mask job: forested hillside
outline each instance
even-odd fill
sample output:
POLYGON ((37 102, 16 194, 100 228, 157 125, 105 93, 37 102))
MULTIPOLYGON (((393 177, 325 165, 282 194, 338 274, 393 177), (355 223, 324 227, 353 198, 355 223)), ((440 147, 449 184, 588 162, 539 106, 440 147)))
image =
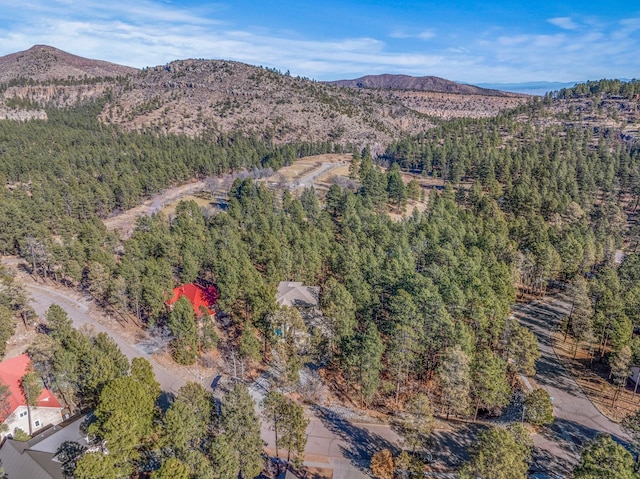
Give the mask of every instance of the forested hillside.
MULTIPOLYGON (((25 238, 30 237, 55 249, 77 235, 90 224, 102 225, 94 220, 137 205, 145 198, 169 186, 184 182, 191 178, 217 175, 235 170, 262 167, 278 168, 304 155, 332 151, 332 145, 303 143, 275 146, 262 140, 238 134, 234 136, 216 135, 209 138, 190 138, 185 136, 127 133, 118 128, 100 123, 96 117, 105 103, 97 102, 71 109, 48 109, 48 121, 0 121, 0 180, 5 187, 0 190, 0 233, 3 253, 25 252, 25 238), (58 239, 52 244, 51 237, 58 239)), ((67 267, 49 255, 50 267, 56 270, 67 267)), ((84 262, 83 258, 73 257, 74 261, 84 262)))
MULTIPOLYGON (((577 343, 589 341, 602 352, 640 351, 632 329, 640 326, 637 207, 640 200, 640 144, 633 130, 640 117, 633 86, 605 87, 612 96, 626 90, 625 103, 596 104, 606 99, 594 96, 590 119, 572 98, 593 87, 577 85, 574 90, 535 100, 490 119, 454 119, 422 133, 395 138, 379 156, 369 149, 329 142, 276 144, 250 132, 224 134, 210 129, 192 137, 169 133, 152 125, 131 133, 97 119, 108 110, 108 98, 69 109, 47 109, 47 121, 0 122, 0 240, 6 253, 21 254, 32 266, 31 272, 88 292, 103 306, 136 318, 149 332, 168 331, 174 360, 188 365, 202 352, 216 347, 235 352, 241 360, 277 364, 282 384, 297 384, 301 367, 311 362, 334 381, 329 385, 355 404, 382 409, 410 406, 427 391, 442 413, 468 417, 491 414, 510 403, 515 374, 533 375, 538 351, 535 335, 509 316, 518 294, 526 300, 544 295, 550 286, 560 284, 572 297, 577 312, 564 326, 577 343), (323 197, 309 187, 298 196, 246 178, 233 182, 225 211, 211 214, 192 201, 182 202, 170 218, 157 214, 139 219, 132 237, 125 240, 107 231, 100 219, 132 206, 161 189, 190 179, 257 167, 278 168, 310 153, 352 151, 350 185, 333 184, 323 197), (178 304, 170 313, 164 305, 175 285, 195 281, 218 286, 220 308, 229 320, 220 339, 213 324, 197 320, 190 304, 178 304), (320 286, 324 326, 313 331, 294 310, 275 305, 277 284, 285 280, 320 286), (442 187, 429 190, 426 211, 405 211, 407 199, 420 197, 419 177, 442 181, 442 187), (404 184, 401 171, 415 175, 412 183, 404 184), (394 222, 389 212, 406 213, 394 222), (297 340, 309 328, 309 341, 297 340)), ((202 420, 185 433, 178 425, 179 407, 187 417, 196 408, 182 392, 163 416, 153 410, 159 391, 144 363, 129 365, 102 336, 86 337, 71 329, 66 318, 54 309, 42 334, 51 348, 33 348, 32 354, 71 403, 97 409, 90 432, 107 441, 120 419, 111 406, 123 400, 119 387, 139 397, 139 410, 127 410, 131 417, 141 417, 115 454, 86 453, 77 467, 118 467, 124 475, 154 468, 140 456, 155 450, 165 463, 161 468, 180 467, 193 476, 220 460, 204 441, 228 441, 219 450, 257 448, 258 440, 242 445, 234 421, 256 423, 246 391, 238 386, 222 405, 221 415, 212 416, 209 396, 203 393, 202 420), (112 366, 104 371, 96 355, 105 354, 112 366), (160 433, 152 427, 154 418, 165 426, 160 433), (170 435, 171 428, 180 429, 183 440, 170 435)), ((231 474, 259 471, 259 451, 233 460, 231 474)), ((144 72, 143 79, 179 72, 200 64, 184 63, 176 70, 144 72)))

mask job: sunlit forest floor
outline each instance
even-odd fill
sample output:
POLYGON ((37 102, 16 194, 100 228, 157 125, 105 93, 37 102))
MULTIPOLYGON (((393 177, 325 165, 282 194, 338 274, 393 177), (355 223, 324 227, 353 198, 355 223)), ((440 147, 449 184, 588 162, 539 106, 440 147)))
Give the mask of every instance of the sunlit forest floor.
POLYGON ((634 392, 634 384, 632 380, 627 381, 627 387, 623 388, 616 394, 617 388, 609 378, 609 369, 606 359, 610 351, 606 351, 602 359, 598 351, 593 352, 593 362, 591 352, 581 345, 574 356, 575 341, 569 336, 564 341, 564 333, 556 330, 553 334, 553 345, 558 358, 571 373, 583 391, 598 410, 604 415, 615 422, 619 422, 626 416, 640 409, 640 394, 634 392))

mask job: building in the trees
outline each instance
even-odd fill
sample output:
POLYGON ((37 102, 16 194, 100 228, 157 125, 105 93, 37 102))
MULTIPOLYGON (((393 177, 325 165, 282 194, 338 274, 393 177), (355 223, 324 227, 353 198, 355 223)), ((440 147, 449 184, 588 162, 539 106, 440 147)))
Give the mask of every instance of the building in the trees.
POLYGON ((319 296, 320 288, 316 286, 305 286, 300 282, 279 282, 276 298, 276 302, 281 306, 291 306, 300 309, 313 309, 318 307, 319 301, 319 296))
MULTIPOLYGON (((276 303, 281 307, 292 307, 298 310, 308 329, 318 328, 322 331, 324 331, 322 323, 322 314, 319 307, 320 286, 306 286, 301 282, 285 282, 279 283, 276 295, 276 303)), ((281 335, 277 331, 276 335, 281 335)))
POLYGON ((5 473, 10 479, 63 479, 69 476, 64 476, 61 462, 56 456, 57 451, 63 443, 71 441, 82 447, 87 447, 88 442, 80 427, 85 417, 78 417, 47 429, 26 442, 9 439, 5 441, 0 449, 0 460, 5 473))
POLYGON ((173 290, 173 296, 165 303, 171 308, 183 295, 189 300, 193 307, 195 314, 199 318, 206 314, 213 317, 216 313, 214 308, 219 296, 217 288, 213 285, 205 287, 197 284, 190 283, 178 287, 173 290))
MULTIPOLYGON (((29 411, 27 405, 27 400, 21 388, 21 379, 27 373, 30 362, 28 355, 24 354, 17 357, 0 362, 0 381, 8 387, 8 395, 0 415, 0 419, 8 429, 1 433, 2 437, 12 433, 17 427, 29 434, 29 411)), ((43 388, 38 398, 36 406, 30 406, 31 430, 36 431, 48 425, 55 425, 63 421, 62 413, 63 407, 50 390, 43 388)))

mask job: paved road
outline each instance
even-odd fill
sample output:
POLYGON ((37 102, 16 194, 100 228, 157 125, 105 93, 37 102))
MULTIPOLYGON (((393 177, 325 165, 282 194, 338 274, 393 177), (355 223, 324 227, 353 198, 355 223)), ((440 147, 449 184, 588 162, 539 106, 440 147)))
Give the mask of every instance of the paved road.
POLYGON ((580 447, 599 432, 608 433, 621 442, 628 442, 628 437, 624 434, 619 425, 609 420, 598 411, 585 395, 572 376, 559 361, 552 347, 550 331, 559 324, 560 319, 569 314, 569 305, 560 298, 553 297, 530 303, 519 308, 515 315, 521 323, 531 329, 537 335, 541 356, 536 365, 537 372, 534 378, 539 385, 548 391, 553 400, 555 421, 547 434, 534 436, 537 449, 534 459, 537 465, 546 470, 565 472, 577 461, 580 447))
POLYGON ((25 283, 31 295, 32 299, 31 303, 37 314, 42 316, 53 303, 57 304, 65 310, 73 322, 74 327, 78 328, 85 324, 91 324, 96 331, 106 333, 114 340, 121 350, 130 360, 135 357, 144 357, 152 364, 156 378, 163 390, 167 392, 175 392, 187 382, 184 378, 175 376, 152 359, 149 354, 131 345, 122 337, 115 332, 103 326, 96 320, 92 318, 89 310, 88 301, 76 299, 41 284, 25 283))
MULTIPOLYGON (((398 435, 388 424, 360 424, 345 420, 339 417, 327 408, 316 406, 307 408, 307 416, 310 421, 307 430, 307 445, 305 449, 306 466, 333 469, 333 479, 357 479, 371 477, 365 472, 369 470, 370 458, 373 453, 383 448, 398 452, 401 439, 398 435)), ((249 387, 249 391, 256 404, 256 413, 260 414, 258 406, 271 387, 270 383, 274 381, 270 373, 265 373, 249 387)), ((269 453, 275 455, 275 439, 274 432, 263 422, 261 431, 262 439, 267 445, 269 453)), ((284 457, 282 449, 279 456, 284 457)))
MULTIPOLYGON (((333 479, 357 479, 370 477, 361 471, 368 470, 370 454, 383 447, 394 449, 399 441, 397 434, 385 425, 375 425, 359 426, 340 419, 324 410, 319 410, 310 413, 310 424, 307 430, 308 444, 305 453, 311 460, 305 463, 310 466, 323 467, 333 469, 333 479)), ((152 364, 156 378, 164 391, 175 392, 186 383, 185 378, 165 369, 157 363, 145 352, 131 345, 120 335, 100 324, 91 314, 88 300, 78 300, 43 284, 25 283, 32 297, 31 303, 37 314, 43 315, 51 304, 57 304, 65 310, 76 328, 89 324, 99 332, 104 332, 112 337, 121 350, 130 360, 135 357, 144 357, 152 364)), ((263 397, 269 386, 267 379, 263 379, 249 389, 257 404, 263 397)), ((265 423, 262 427, 262 438, 272 448, 275 444, 273 433, 265 423)))

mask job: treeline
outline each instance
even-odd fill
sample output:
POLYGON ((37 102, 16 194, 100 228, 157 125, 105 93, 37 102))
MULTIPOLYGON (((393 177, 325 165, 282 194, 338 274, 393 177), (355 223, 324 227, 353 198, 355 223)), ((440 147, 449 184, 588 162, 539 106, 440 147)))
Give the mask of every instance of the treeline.
POLYGON ((596 81, 589 81, 577 84, 574 87, 561 89, 555 92, 555 97, 559 99, 580 98, 590 97, 636 99, 640 93, 640 80, 634 79, 626 81, 615 79, 603 79, 596 81))
MULTIPOLYGON (((32 237, 41 242, 49 242, 52 236, 65 239, 81 236, 85 224, 137 205, 152 194, 195 177, 204 177, 246 168, 261 167, 279 168, 301 156, 334 151, 331 144, 299 144, 276 146, 258 138, 214 133, 193 139, 182 136, 128 133, 99 122, 97 116, 102 109, 102 103, 98 102, 69 110, 49 109, 48 121, 0 122, 0 237, 3 253, 20 253, 25 255, 25 238, 32 237)), ((87 258, 79 257, 81 263, 87 258)))

